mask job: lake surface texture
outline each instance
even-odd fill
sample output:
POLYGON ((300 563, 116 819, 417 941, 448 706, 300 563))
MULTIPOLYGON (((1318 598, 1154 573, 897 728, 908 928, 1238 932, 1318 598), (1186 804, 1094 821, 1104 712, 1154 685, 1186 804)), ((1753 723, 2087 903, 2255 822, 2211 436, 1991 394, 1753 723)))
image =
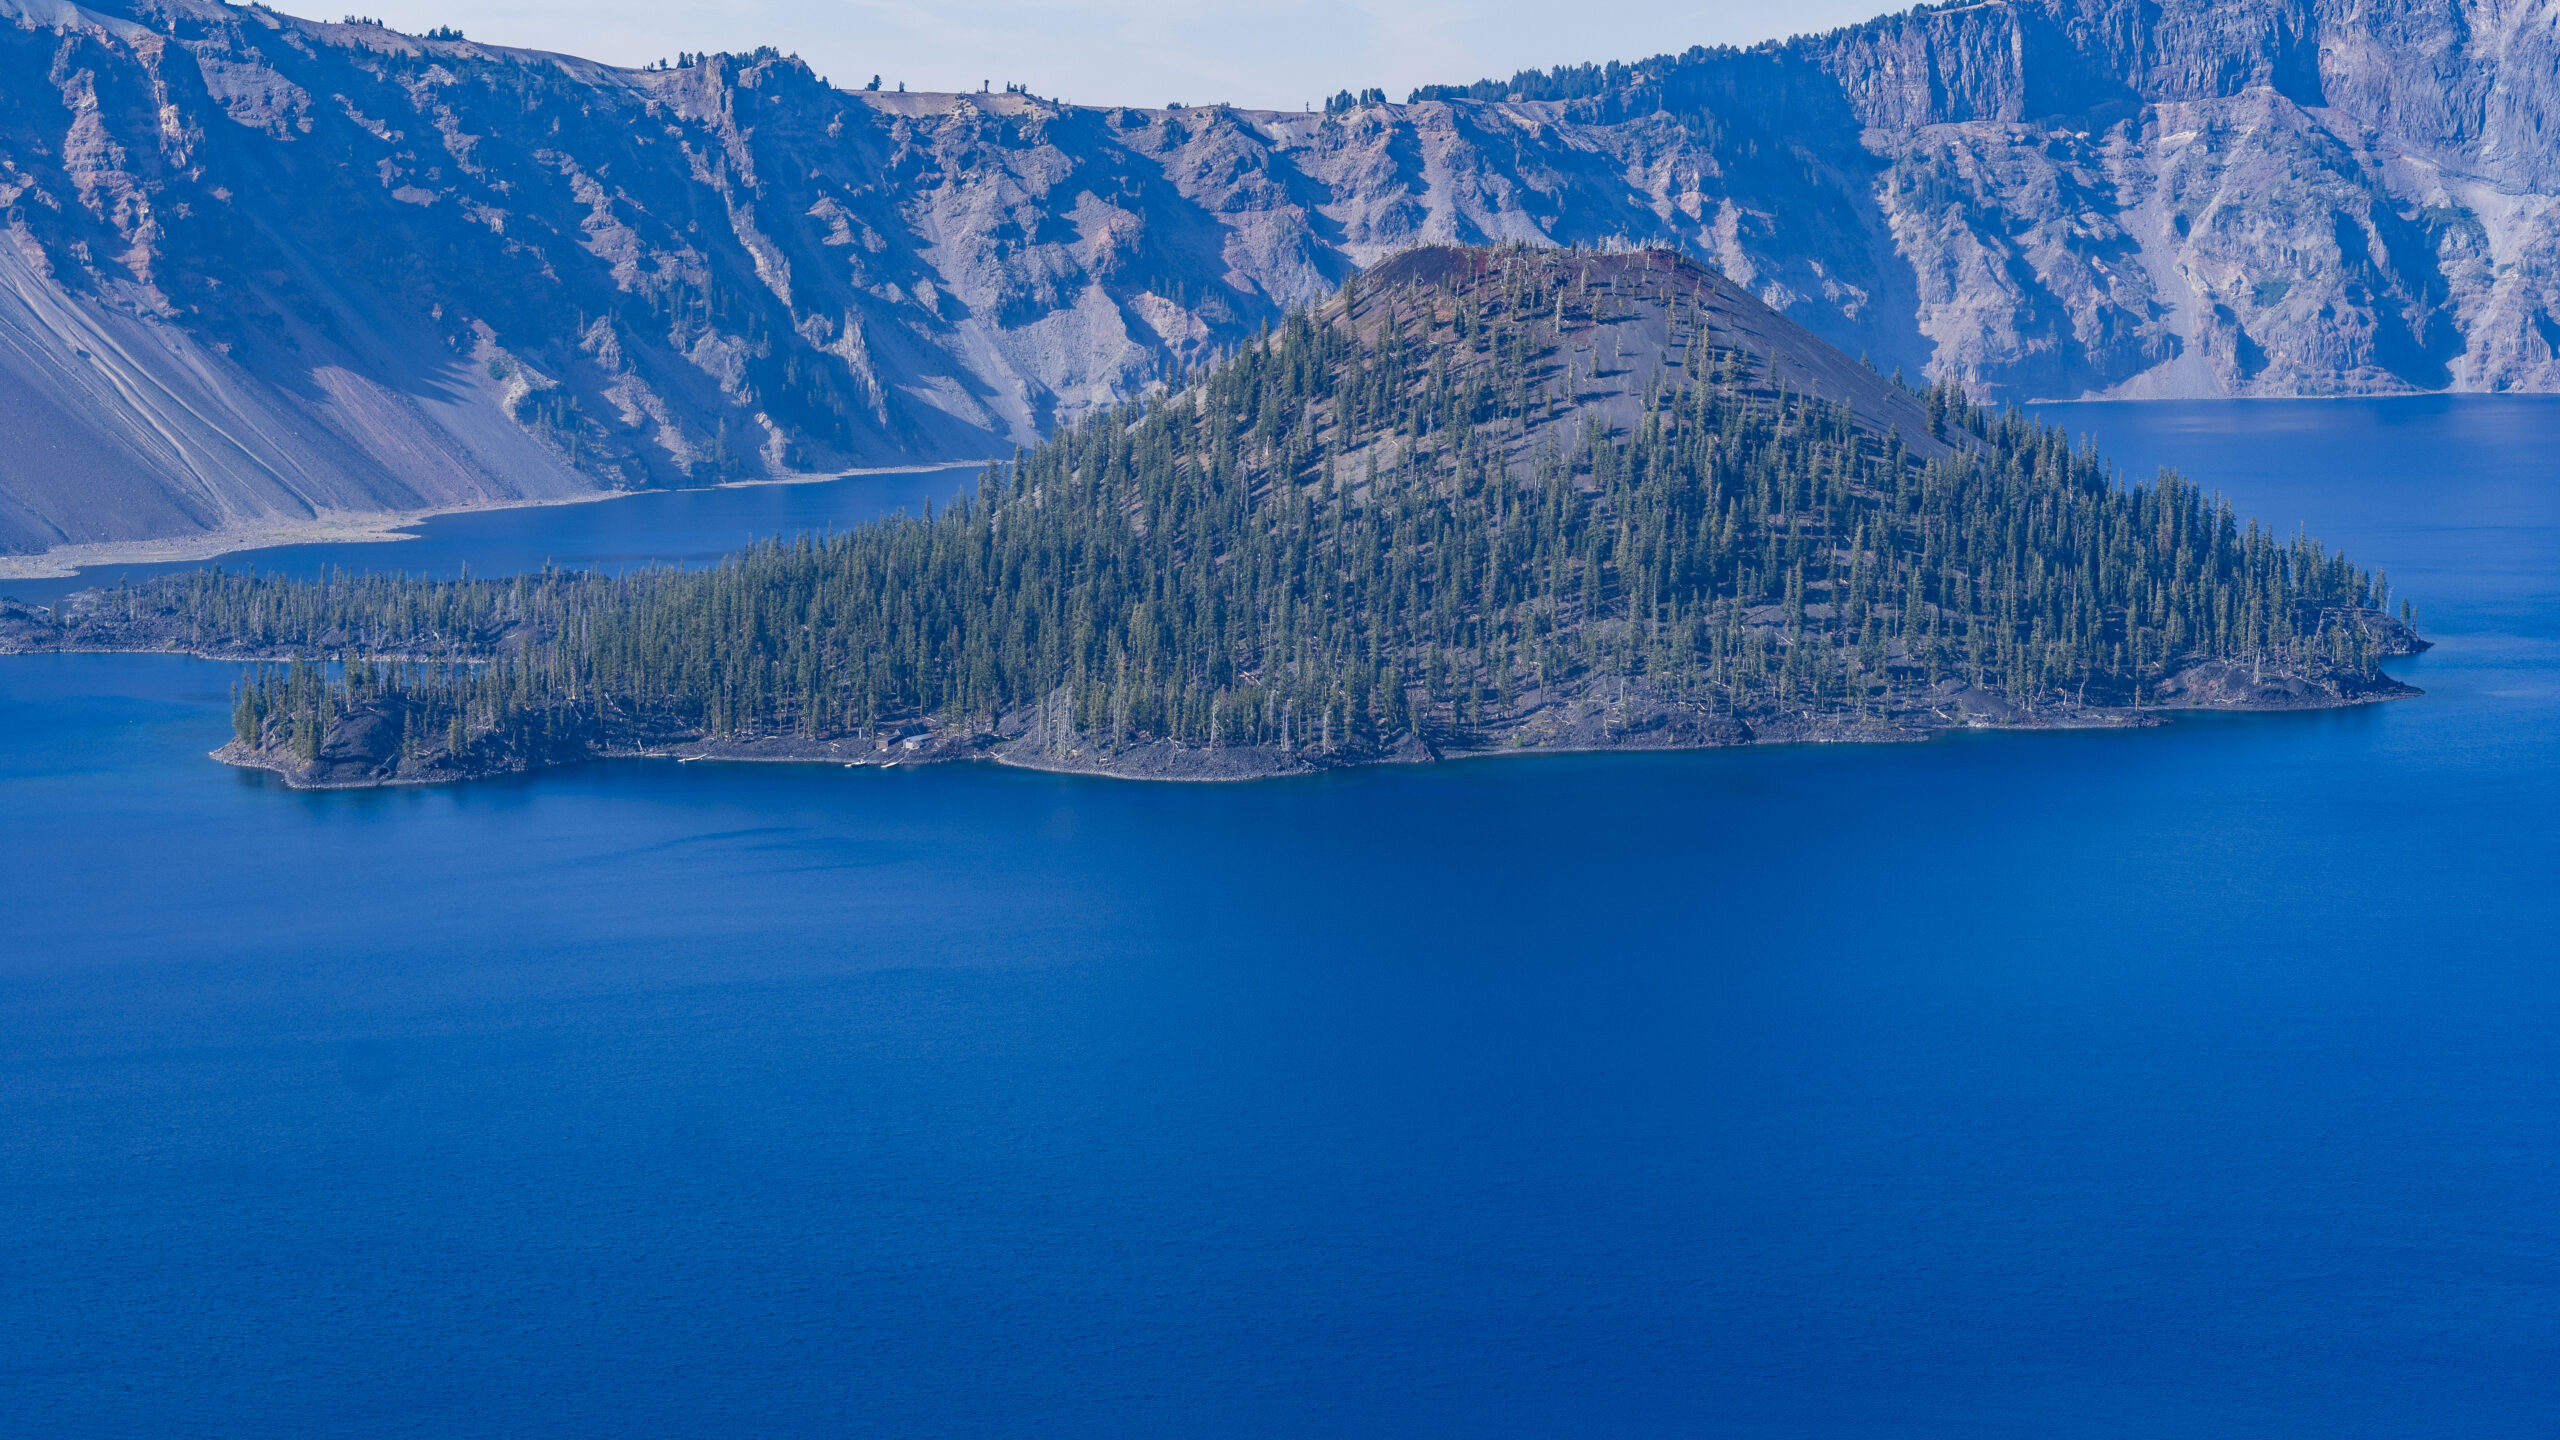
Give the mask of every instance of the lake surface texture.
MULTIPOLYGON (((965 767, 899 772, 625 762, 433 791, 301 795, 203 758, 226 734, 229 667, 153 656, 0 659, 0 1431, 25 1436, 2552 1436, 2560 1412, 2560 402, 2482 400, 2057 408, 2138 473, 2172 461, 2289 532, 2297 523, 2388 571, 2440 648, 2396 667, 2426 698, 2345 713, 2201 719, 2142 734, 1968 735, 1929 745, 1492 761, 1240 786, 1152 786, 965 767)), ((641 500, 437 523, 499 535, 473 569, 679 557, 596 529, 655 523, 641 500)), ((856 520, 880 497, 819 490, 689 497, 707 550, 735 544, 778 498, 856 520)), ((374 545, 332 558, 416 570, 422 554, 374 545)))

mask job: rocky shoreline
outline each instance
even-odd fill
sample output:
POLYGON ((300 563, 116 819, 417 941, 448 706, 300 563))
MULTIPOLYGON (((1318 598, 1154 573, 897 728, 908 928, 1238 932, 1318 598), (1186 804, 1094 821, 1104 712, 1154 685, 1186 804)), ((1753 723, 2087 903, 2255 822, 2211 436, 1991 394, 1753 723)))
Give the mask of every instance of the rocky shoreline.
MULTIPOLYGON (((2021 704, 1958 679, 1878 699, 1861 708, 1727 710, 1677 695, 1656 695, 1642 678, 1583 681, 1522 695, 1515 713, 1460 734, 1367 736, 1291 745, 1200 745, 1161 739, 1130 741, 1078 731, 1030 706, 987 723, 948 724, 913 716, 861 735, 713 735, 657 717, 579 709, 508 727, 480 726, 460 735, 396 695, 376 695, 333 711, 316 734, 270 721, 253 742, 237 738, 210 753, 224 764, 273 773, 295 789, 342 789, 455 783, 601 759, 648 758, 690 762, 788 763, 880 768, 977 761, 1056 773, 1164 782, 1234 782, 1310 775, 1352 767, 1540 754, 1711 749, 1760 744, 1909 743, 1960 730, 2124 729, 2160 725, 2179 714, 2271 712, 2341 708, 2420 695, 2419 689, 2382 674, 2311 663, 2208 659, 2166 676, 2140 704, 2021 704)), ((292 658, 233 643, 198 647, 170 631, 78 628, 95 597, 73 596, 58 611, 0 600, 0 653, 155 653, 234 662, 275 662, 292 658)), ((2378 654, 2407 656, 2431 646, 2388 614, 2359 612, 2378 654)))
POLYGON ((1718 749, 1750 745, 1914 743, 1962 730, 2097 730, 2157 727, 2184 713, 2259 713, 2341 708, 2417 696, 2423 691, 2393 679, 2267 672, 2251 677, 2246 666, 2207 661, 2163 686, 2165 703, 2130 706, 2061 705, 2029 711, 1991 693, 1951 681, 1925 705, 1861 716, 1821 712, 1740 716, 1632 692, 1622 700, 1558 698, 1498 730, 1436 740, 1410 734, 1332 747, 1202 746, 1158 740, 1118 745, 1082 734, 1043 735, 1028 711, 991 728, 913 726, 864 737, 712 737, 596 721, 544 735, 484 733, 456 754, 441 739, 420 743, 388 706, 360 708, 336 719, 307 754, 279 731, 255 746, 235 740, 210 753, 224 764, 271 772, 296 789, 345 789, 452 783, 602 759, 827 765, 848 768, 893 768, 975 761, 1061 774, 1174 783, 1239 782, 1313 775, 1343 769, 1511 756, 1718 749))

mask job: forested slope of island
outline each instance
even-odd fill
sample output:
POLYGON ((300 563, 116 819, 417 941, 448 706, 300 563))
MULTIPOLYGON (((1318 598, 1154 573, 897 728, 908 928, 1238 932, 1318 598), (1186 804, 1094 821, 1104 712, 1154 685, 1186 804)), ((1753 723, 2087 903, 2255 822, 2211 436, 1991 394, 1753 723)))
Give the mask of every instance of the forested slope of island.
POLYGON ((15 648, 163 648, 287 661, 242 685, 229 757, 310 785, 425 781, 633 752, 881 762, 969 756, 1134 776, 1217 779, 1480 752, 1911 738, 1954 726, 2141 724, 2158 706, 2328 706, 2409 693, 2376 665, 2423 642, 2388 612, 2384 582, 2307 538, 2271 534, 2172 474, 2130 485, 2056 429, 1968 404, 1950 385, 1912 392, 1847 358, 1712 273, 1673 254, 1433 247, 1398 256, 1157 397, 1102 413, 986 472, 975 496, 934 515, 761 545, 712 570, 434 582, 377 577, 298 582, 214 569, 76 597, 56 614, 18 609, 0 627, 15 648))

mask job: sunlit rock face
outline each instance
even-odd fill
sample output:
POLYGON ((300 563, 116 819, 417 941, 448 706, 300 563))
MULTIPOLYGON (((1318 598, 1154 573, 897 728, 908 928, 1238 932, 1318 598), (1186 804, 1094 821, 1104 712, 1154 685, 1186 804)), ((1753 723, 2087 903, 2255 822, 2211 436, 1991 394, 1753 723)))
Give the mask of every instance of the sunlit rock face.
POLYGON ((217 531, 255 524, 996 455, 1179 373, 1376 260, 1422 241, 1678 245, 1879 369, 1958 379, 1984 397, 2287 395, 2560 388, 2560 158, 2551 142, 2560 39, 2547 12, 2482 0, 2024 0, 1917 13, 1754 51, 1710 51, 1334 114, 1086 108, 1028 96, 848 92, 774 51, 647 71, 185 0, 94 6, 0 0, 0 550, 217 531))

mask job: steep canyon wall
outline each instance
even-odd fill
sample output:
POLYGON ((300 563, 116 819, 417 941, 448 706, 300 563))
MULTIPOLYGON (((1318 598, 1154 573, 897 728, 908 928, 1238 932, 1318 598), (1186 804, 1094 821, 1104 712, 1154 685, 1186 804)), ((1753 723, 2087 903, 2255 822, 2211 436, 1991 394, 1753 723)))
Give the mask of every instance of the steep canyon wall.
POLYGON ((0 2, 0 551, 226 530, 254 524, 995 455, 1194 365, 1380 258, 1424 241, 1679 246, 1879 369, 1958 379, 1983 397, 2329 394, 2560 388, 2559 6, 2480 0, 2022 0, 1917 11, 1825 36, 1454 88, 1324 113, 1086 108, 1028 96, 848 92, 773 50, 648 71, 194 0, 0 2))

